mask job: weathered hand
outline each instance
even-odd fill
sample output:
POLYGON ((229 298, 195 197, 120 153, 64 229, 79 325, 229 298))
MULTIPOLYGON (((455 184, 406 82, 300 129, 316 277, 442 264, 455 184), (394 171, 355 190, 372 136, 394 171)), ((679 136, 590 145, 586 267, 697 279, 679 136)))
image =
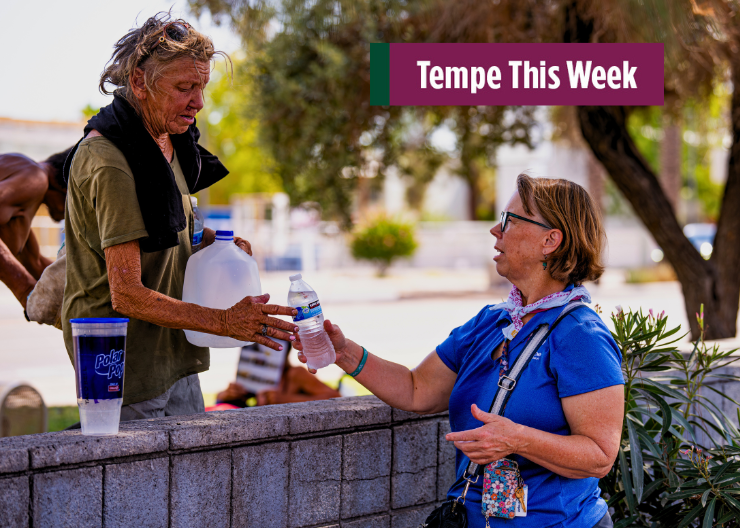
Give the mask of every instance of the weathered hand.
POLYGON ((501 416, 484 412, 473 403, 471 410, 473 417, 482 422, 482 426, 476 429, 446 434, 446 440, 453 441, 455 446, 459 449, 474 462, 480 465, 485 465, 493 461, 498 460, 516 452, 521 447, 523 426, 501 416))
POLYGON ((235 236, 234 239, 234 243, 243 251, 252 256, 252 252, 251 245, 247 240, 235 236))
POLYGON ((225 320, 228 336, 243 341, 257 342, 275 350, 282 350, 283 348, 280 344, 262 335, 263 325, 267 325, 266 336, 272 337, 286 341, 292 341, 296 338, 288 332, 297 332, 297 328, 294 323, 275 318, 269 315, 280 315, 293 316, 297 313, 294 308, 283 306, 266 304, 270 297, 269 293, 254 297, 246 297, 238 303, 225 311, 225 320))
MULTIPOLYGON (((324 328, 329 336, 335 349, 336 357, 335 363, 338 363, 346 352, 348 343, 342 331, 338 325, 333 325, 330 320, 324 320, 324 328)), ((293 345, 298 351, 298 359, 303 363, 307 363, 307 359, 303 352, 303 346, 297 333, 296 336, 296 340, 293 345)), ((308 369, 312 373, 316 373, 316 369, 308 369)))

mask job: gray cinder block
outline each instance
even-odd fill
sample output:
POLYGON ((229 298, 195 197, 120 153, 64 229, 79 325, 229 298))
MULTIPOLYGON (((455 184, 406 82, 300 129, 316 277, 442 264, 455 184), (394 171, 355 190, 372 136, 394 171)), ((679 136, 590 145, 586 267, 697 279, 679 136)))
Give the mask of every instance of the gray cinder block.
POLYGON ((342 461, 342 436, 326 437, 299 441, 291 443, 289 493, 290 499, 289 520, 290 528, 309 526, 338 520, 340 511, 340 493, 342 461))
POLYGON ((0 528, 27 528, 29 525, 28 512, 28 507, 30 499, 29 492, 29 481, 27 476, 5 479, 0 479, 0 528))
POLYGON ((298 434, 321 431, 327 431, 362 426, 384 424, 389 424, 391 420, 391 408, 372 395, 364 397, 351 397, 301 403, 290 405, 297 412, 290 417, 290 434, 298 434))
POLYGON ((231 468, 231 450, 222 450, 172 456, 170 504, 171 528, 228 528, 230 524, 231 468))
POLYGON ((105 496, 104 503, 104 516, 106 528, 166 528, 168 524, 169 478, 169 458, 164 458, 154 459, 106 466, 104 481, 105 496))
POLYGON ((352 521, 344 521, 340 524, 342 528, 390 528, 390 516, 388 515, 369 518, 365 518, 352 521))
POLYGON ((7 447, 3 441, 4 439, 0 439, 0 474, 17 472, 26 470, 28 467, 29 457, 27 449, 15 449, 7 447))
MULTIPOLYGON (((123 429, 116 436, 83 436, 80 430, 55 432, 6 438, 0 440, 0 452, 22 449, 25 453, 26 463, 30 454, 30 467, 34 469, 102 460, 112 458, 166 451, 168 447, 168 435, 166 430, 156 429, 143 430, 123 429)), ((0 454, 0 470, 2 470, 4 456, 0 454)), ((19 455, 15 454, 13 460, 19 455)), ((22 462, 22 458, 17 461, 22 462)))
POLYGON ((435 506, 434 504, 430 504, 425 507, 421 508, 406 510, 400 512, 392 513, 391 528, 417 528, 424 522, 435 506))
POLYGON ((187 449, 196 447, 211 446, 233 443, 266 438, 274 438, 288 434, 289 426, 289 417, 294 411, 283 406, 267 406, 261 407, 219 412, 212 412, 189 416, 173 423, 170 432, 170 448, 175 449, 187 449))
POLYGON ((393 469, 394 473, 416 473, 431 467, 437 467, 437 448, 438 426, 437 422, 427 421, 394 426, 394 452, 393 469))
POLYGON ((437 476, 436 467, 421 470, 419 473, 401 473, 392 475, 392 489, 391 504, 394 509, 407 507, 432 502, 436 500, 437 492, 437 476))
POLYGON ((343 445, 343 480, 351 480, 370 479, 390 475, 392 454, 391 430, 386 429, 382 430, 354 433, 344 436, 343 445))
POLYGON ((382 430, 351 434, 344 437, 343 456, 342 511, 342 518, 349 518, 381 512, 388 509, 390 494, 390 481, 392 450, 390 430, 382 430))
POLYGON ((286 528, 287 519, 290 443, 279 443, 239 448, 233 451, 232 504, 232 526, 246 527, 257 526, 264 528, 286 528))
POLYGON ((447 492, 456 479, 456 470, 455 466, 456 452, 454 443, 449 442, 445 439, 445 435, 451 431, 450 426, 448 421, 440 421, 439 426, 438 451, 437 480, 437 500, 442 501, 446 500, 447 492))
POLYGON ((99 528, 102 524, 102 467, 91 467, 33 475, 33 522, 34 528, 99 528))
POLYGON ((425 421, 401 425, 394 427, 394 452, 391 499, 392 508, 401 508, 435 501, 437 496, 437 457, 438 423, 434 421, 425 421))

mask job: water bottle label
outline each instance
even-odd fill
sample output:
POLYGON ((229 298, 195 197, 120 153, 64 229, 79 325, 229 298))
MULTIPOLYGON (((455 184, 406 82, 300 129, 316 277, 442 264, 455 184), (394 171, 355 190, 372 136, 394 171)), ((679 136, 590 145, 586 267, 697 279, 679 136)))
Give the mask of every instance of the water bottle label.
POLYGON ((203 238, 203 230, 200 231, 196 232, 195 232, 192 239, 192 245, 195 246, 199 245, 202 242, 203 238))
POLYGON ((295 307, 298 311, 297 315, 293 317, 293 321, 296 322, 312 318, 323 313, 319 302, 318 300, 307 304, 309 305, 295 307))
POLYGON ((83 399, 104 400, 122 398, 123 390, 125 355, 125 336, 78 336, 74 338, 77 342, 77 377, 79 393, 79 397, 83 399))

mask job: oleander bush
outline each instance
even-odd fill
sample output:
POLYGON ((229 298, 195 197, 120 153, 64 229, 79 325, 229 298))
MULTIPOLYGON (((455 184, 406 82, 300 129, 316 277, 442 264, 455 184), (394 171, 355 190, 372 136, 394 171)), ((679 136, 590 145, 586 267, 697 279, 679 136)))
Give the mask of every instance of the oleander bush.
POLYGON ((392 219, 385 216, 379 216, 358 229, 352 236, 351 245, 352 256, 356 259, 370 261, 377 265, 379 277, 385 276, 387 270, 395 259, 412 256, 418 245, 415 239, 413 225, 392 219))
POLYGON ((702 308, 697 318, 701 332, 690 353, 681 352, 674 345, 681 338, 680 327, 669 329, 665 315, 621 310, 611 316, 614 327, 613 335, 623 354, 622 368, 625 380, 625 418, 618 457, 610 473, 599 482, 603 495, 612 510, 615 528, 640 527, 658 528, 711 527, 740 527, 740 433, 734 419, 740 420, 740 412, 734 399, 709 385, 709 381, 738 382, 740 378, 721 370, 740 359, 732 354, 737 350, 720 351, 718 346, 709 346, 704 340, 705 323, 702 308), (706 394, 711 391, 735 404, 737 416, 727 416, 706 394))

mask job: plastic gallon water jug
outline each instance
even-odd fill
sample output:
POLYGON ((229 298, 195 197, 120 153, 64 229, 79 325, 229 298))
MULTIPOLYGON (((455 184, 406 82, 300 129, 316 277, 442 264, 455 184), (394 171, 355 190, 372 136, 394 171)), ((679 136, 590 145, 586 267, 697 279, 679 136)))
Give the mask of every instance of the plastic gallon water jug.
MULTIPOLYGON (((182 300, 205 307, 221 309, 230 308, 245 297, 261 295, 261 285, 256 261, 234 244, 233 231, 217 231, 214 243, 191 256, 187 263, 185 275, 182 300)), ((185 330, 187 340, 194 345, 215 348, 240 347, 250 343, 227 337, 187 330, 185 330)))

